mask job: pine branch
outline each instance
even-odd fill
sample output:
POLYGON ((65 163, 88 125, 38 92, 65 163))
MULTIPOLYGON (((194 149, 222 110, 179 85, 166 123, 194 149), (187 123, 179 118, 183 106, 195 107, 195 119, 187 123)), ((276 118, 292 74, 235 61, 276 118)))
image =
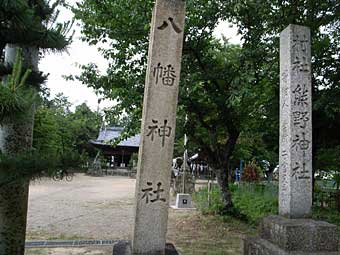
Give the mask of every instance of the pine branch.
POLYGON ((35 101, 35 94, 33 90, 25 88, 26 82, 32 70, 27 69, 22 77, 22 65, 21 50, 18 50, 13 68, 12 74, 0 84, 0 122, 10 119, 15 118, 24 113, 32 106, 35 101))

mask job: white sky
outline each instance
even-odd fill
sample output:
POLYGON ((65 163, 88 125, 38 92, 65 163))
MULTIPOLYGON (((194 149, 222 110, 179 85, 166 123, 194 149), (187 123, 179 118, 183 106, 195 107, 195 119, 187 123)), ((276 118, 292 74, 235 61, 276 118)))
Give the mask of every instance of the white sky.
MULTIPOLYGON (((80 30, 79 26, 73 26, 76 32, 72 43, 66 52, 62 53, 46 53, 43 59, 41 59, 39 69, 45 73, 49 73, 49 77, 47 82, 47 86, 50 90, 52 98, 58 93, 62 93, 68 97, 70 102, 75 106, 85 102, 94 110, 98 108, 98 98, 94 91, 77 81, 67 81, 61 76, 73 74, 72 75, 80 74, 80 70, 76 65, 76 63, 82 64, 86 64, 91 62, 95 63, 99 66, 100 70, 105 71, 107 65, 106 61, 97 51, 95 46, 90 46, 86 43, 80 40, 80 30)), ((240 36, 237 35, 237 27, 230 27, 227 22, 222 22, 217 28, 215 32, 215 36, 221 38, 221 34, 224 34, 228 39, 229 37, 231 43, 240 43, 240 36)), ((65 21, 72 19, 72 12, 62 8, 59 19, 65 21)), ((112 106, 113 103, 109 101, 102 101, 99 106, 101 108, 112 106)), ((75 4, 76 0, 75 0, 68 1, 75 4)))
MULTIPOLYGON (((75 34, 73 39, 73 43, 69 46, 67 52, 59 53, 49 53, 47 52, 40 62, 39 69, 45 73, 49 73, 49 77, 47 82, 47 86, 50 90, 52 98, 58 93, 62 93, 67 96, 72 104, 77 105, 86 102, 93 110, 97 109, 98 103, 98 98, 93 89, 88 88, 77 81, 67 81, 61 76, 66 75, 75 75, 80 74, 80 69, 76 64, 86 64, 92 62, 97 64, 101 70, 105 70, 107 65, 105 60, 98 52, 94 46, 90 46, 86 43, 80 40, 80 27, 75 25, 74 26, 75 34)), ((59 21, 67 21, 72 19, 73 15, 71 11, 63 8, 59 16, 59 21)), ((111 103, 106 101, 100 104, 101 108, 106 107, 111 105, 111 103)), ((77 2, 73 0, 71 2, 77 2)))

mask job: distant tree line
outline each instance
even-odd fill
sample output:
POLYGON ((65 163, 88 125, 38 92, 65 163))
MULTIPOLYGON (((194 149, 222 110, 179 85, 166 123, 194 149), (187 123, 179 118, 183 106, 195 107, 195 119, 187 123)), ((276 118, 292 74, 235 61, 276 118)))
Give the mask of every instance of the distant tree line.
POLYGON ((58 94, 53 99, 41 98, 35 117, 35 123, 33 137, 33 147, 35 150, 43 152, 50 155, 55 155, 58 159, 62 161, 64 168, 73 167, 77 167, 80 171, 79 167, 89 161, 89 159, 95 157, 96 151, 89 143, 90 139, 96 139, 102 122, 102 113, 93 111, 89 107, 85 102, 75 107, 73 111, 71 110, 72 104, 68 101, 67 97, 62 94, 58 94))

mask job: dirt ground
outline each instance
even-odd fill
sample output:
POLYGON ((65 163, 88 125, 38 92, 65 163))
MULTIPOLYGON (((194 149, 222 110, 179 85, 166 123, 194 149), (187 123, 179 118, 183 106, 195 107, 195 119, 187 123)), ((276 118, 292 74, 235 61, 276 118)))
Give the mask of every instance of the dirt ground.
POLYGON ((28 217, 28 239, 121 239, 128 238, 132 230, 132 212, 134 193, 135 180, 129 178, 108 176, 106 177, 91 177, 80 174, 77 174, 71 183, 64 180, 58 182, 48 179, 40 180, 32 182, 30 186, 28 217))
MULTIPOLYGON (((101 177, 93 177, 77 174, 72 182, 61 181, 57 182, 48 179, 38 180, 31 183, 30 188, 27 235, 27 240, 64 240, 87 239, 129 239, 132 233, 133 215, 133 205, 135 180, 127 177, 115 177, 111 176, 101 177)), ((235 222, 224 223, 211 216, 203 216, 196 211, 182 211, 169 209, 168 238, 183 254, 230 254, 234 255, 241 254, 241 236, 254 232, 243 224, 235 222)), ((112 247, 104 247, 66 248, 43 249, 26 249, 26 255, 41 255, 45 254, 54 255, 105 255, 112 254, 112 247)))

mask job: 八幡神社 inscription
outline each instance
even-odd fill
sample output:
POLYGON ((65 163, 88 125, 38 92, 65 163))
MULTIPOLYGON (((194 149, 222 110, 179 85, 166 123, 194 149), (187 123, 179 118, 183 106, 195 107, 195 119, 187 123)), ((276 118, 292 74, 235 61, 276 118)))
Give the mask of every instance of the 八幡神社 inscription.
POLYGON ((160 81, 164 86, 173 86, 175 82, 176 77, 176 72, 173 66, 170 64, 166 66, 161 65, 159 62, 157 66, 153 68, 153 76, 155 79, 156 85, 158 85, 160 81))
POLYGON ((147 182, 147 188, 142 189, 143 195, 141 198, 141 199, 145 199, 147 205, 149 202, 150 201, 152 203, 159 201, 163 202, 167 202, 165 198, 161 198, 161 195, 164 191, 164 189, 161 189, 162 183, 160 182, 157 183, 157 189, 155 190, 153 190, 153 183, 151 182, 147 182), (155 197, 153 200, 152 197, 155 197))
POLYGON ((163 254, 165 249, 168 215, 170 184, 176 121, 176 115, 180 76, 185 14, 185 0, 156 0, 151 23, 150 40, 148 55, 148 60, 144 96, 140 146, 137 173, 135 198, 136 202, 132 254, 163 254))
POLYGON ((169 120, 164 120, 163 125, 158 126, 158 120, 152 120, 152 124, 154 125, 149 125, 148 127, 149 131, 147 134, 148 137, 150 137, 151 141, 154 141, 154 137, 157 136, 161 138, 162 140, 162 147, 164 147, 166 137, 170 137, 172 130, 172 128, 171 127, 167 125, 168 121, 169 120))
POLYGON ((167 22, 167 20, 164 20, 162 24, 162 25, 157 28, 160 30, 165 30, 169 25, 168 21, 169 21, 173 29, 176 33, 181 33, 182 31, 179 27, 175 22, 173 18, 171 17, 169 17, 167 22))

